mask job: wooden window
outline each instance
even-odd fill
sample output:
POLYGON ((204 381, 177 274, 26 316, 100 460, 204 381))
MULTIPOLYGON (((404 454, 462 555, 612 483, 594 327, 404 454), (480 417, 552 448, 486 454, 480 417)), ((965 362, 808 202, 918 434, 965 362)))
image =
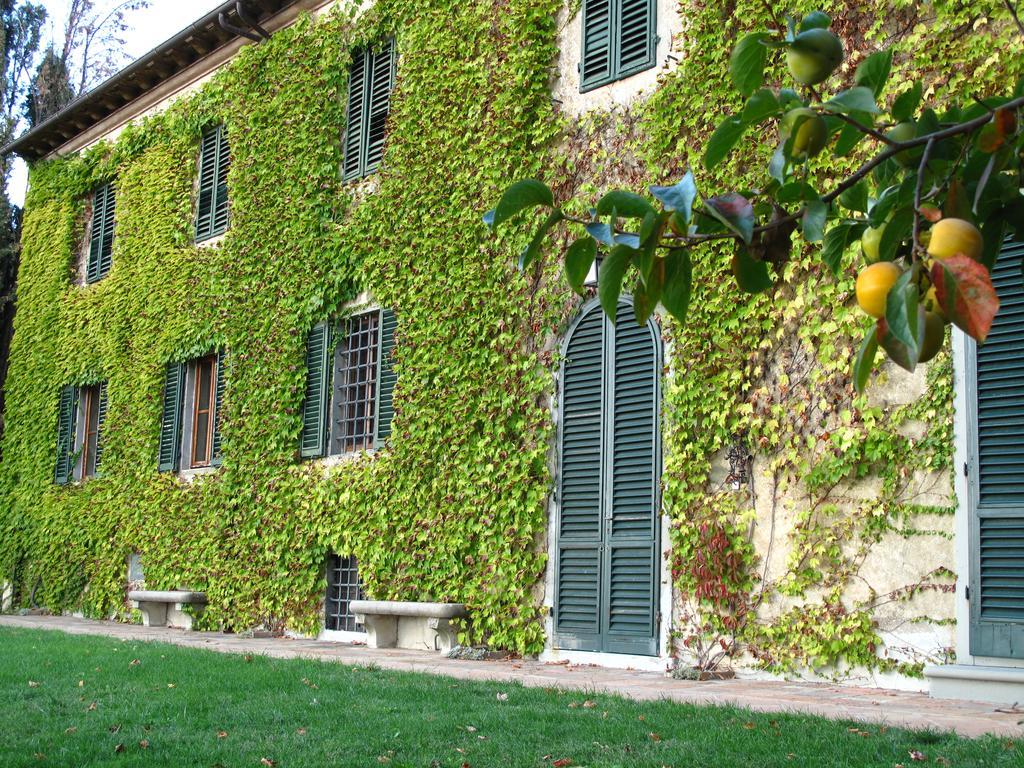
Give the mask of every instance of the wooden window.
POLYGON ((656 0, 584 0, 582 16, 582 59, 580 63, 581 92, 585 92, 651 68, 655 65, 656 33, 656 0))
POLYGON ((195 468, 209 466, 211 462, 215 416, 215 402, 217 367, 217 357, 212 355, 197 360, 195 366, 191 456, 191 466, 195 468))
POLYGON ((91 284, 100 280, 108 274, 112 265, 112 251, 115 223, 115 191, 112 183, 106 183, 95 190, 93 197, 89 252, 86 267, 86 282, 91 284))
POLYGON ((58 455, 55 480, 58 484, 66 484, 74 480, 81 480, 98 475, 102 456, 102 433, 107 410, 107 383, 88 386, 69 386, 62 388, 59 402, 58 437, 58 455))
POLYGON ((229 222, 229 205, 227 180, 230 164, 230 152, 225 127, 221 125, 204 131, 201 142, 199 181, 195 238, 199 242, 213 238, 225 232, 229 222))
POLYGON ((377 170, 383 157, 386 128, 390 107, 390 95, 394 84, 396 55, 394 41, 390 40, 377 50, 369 48, 358 50, 354 53, 350 70, 347 109, 347 123, 344 144, 343 174, 345 181, 363 177, 377 170))
POLYGON ((96 474, 97 466, 100 420, 100 402, 101 398, 100 385, 82 388, 81 393, 83 404, 84 428, 82 441, 81 460, 81 474, 83 478, 90 477, 96 474))

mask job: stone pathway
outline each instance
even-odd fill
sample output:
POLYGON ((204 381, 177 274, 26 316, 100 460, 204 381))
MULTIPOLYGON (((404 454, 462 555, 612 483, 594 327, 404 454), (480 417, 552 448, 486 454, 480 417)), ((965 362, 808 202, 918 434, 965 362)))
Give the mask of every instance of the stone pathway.
POLYGON ((136 641, 161 641, 180 646, 229 653, 252 653, 281 658, 303 657, 347 664, 377 665, 382 668, 485 681, 515 681, 531 687, 552 687, 615 694, 639 700, 667 699, 694 704, 730 704, 764 712, 794 712, 918 729, 952 730, 970 738, 989 733, 1024 738, 1023 715, 998 711, 996 704, 932 699, 924 694, 814 683, 736 679, 703 683, 677 680, 657 673, 544 663, 526 660, 476 661, 452 660, 427 652, 392 649, 369 649, 365 646, 282 638, 248 638, 229 634, 194 632, 55 616, 20 616, 0 615, 0 626, 63 631, 70 634, 98 635, 136 641))

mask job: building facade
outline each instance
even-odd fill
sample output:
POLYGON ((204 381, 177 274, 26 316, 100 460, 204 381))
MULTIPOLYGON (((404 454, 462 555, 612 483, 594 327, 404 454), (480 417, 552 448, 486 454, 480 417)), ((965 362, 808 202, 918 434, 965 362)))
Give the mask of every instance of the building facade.
MULTIPOLYGON (((886 367, 864 397, 854 397, 848 375, 861 320, 852 307, 853 251, 838 281, 823 273, 812 250, 789 265, 773 293, 752 299, 734 289, 722 251, 699 255, 691 322, 632 323, 628 296, 614 325, 594 302, 566 290, 555 249, 523 274, 514 265, 529 224, 492 236, 480 218, 513 179, 543 177, 562 199, 589 200, 608 186, 643 187, 679 177, 723 115, 740 107, 727 79, 728 53, 739 31, 767 23, 763 4, 741 2, 728 9, 664 0, 350 3, 278 0, 224 5, 11 145, 32 163, 0 472, 0 559, 7 603, 130 620, 125 585, 143 575, 147 587, 206 591, 205 626, 235 631, 259 627, 347 640, 360 632, 347 605, 354 597, 465 602, 472 614, 462 640, 544 657, 663 669, 671 666, 839 679, 1017 701, 1024 681, 1024 480, 1011 448, 1024 434, 1017 363, 1024 336, 1010 245, 996 275, 1004 306, 990 344, 978 351, 955 334, 951 351, 911 376, 886 367)), ((858 41, 839 77, 848 79, 864 54, 894 41, 899 51, 892 90, 923 76, 939 96, 970 74, 972 92, 996 89, 1020 76, 1021 61, 1001 53, 1012 30, 995 12, 981 24, 964 9, 878 2, 856 13, 825 3, 844 38, 858 41)), ((754 178, 767 157, 754 141, 706 183, 732 185, 754 178)))

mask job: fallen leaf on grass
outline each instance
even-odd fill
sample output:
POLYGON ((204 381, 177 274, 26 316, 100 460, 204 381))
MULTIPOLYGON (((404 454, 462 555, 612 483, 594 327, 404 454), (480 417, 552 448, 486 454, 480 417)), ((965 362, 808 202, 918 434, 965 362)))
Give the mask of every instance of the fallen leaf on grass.
POLYGON ((141 664, 141 660, 137 658, 132 660, 129 664, 130 668, 138 665, 141 664))
POLYGON ((507 701, 509 697, 507 693, 504 693, 500 692, 496 694, 496 699, 501 702, 507 701))
POLYGON ((34 754, 34 758, 39 761, 41 761, 45 760, 45 755, 42 753, 37 753, 39 752, 35 753, 34 754))
POLYGON ((477 728, 471 725, 466 725, 468 726, 465 726, 466 731, 470 733, 473 733, 477 731, 477 728))
POLYGON ((109 727, 109 729, 110 733, 115 734, 119 732, 121 728, 121 724, 114 724, 109 727))
POLYGON ((124 752, 125 748, 124 744, 120 743, 115 746, 114 751, 115 753, 119 754, 124 752))
POLYGON ((787 753, 786 755, 786 759, 788 760, 792 760, 796 758, 796 754, 794 753, 787 753))
POLYGON ((249 663, 253 661, 253 655, 251 654, 247 654, 243 657, 245 662, 249 663))
POLYGON ((597 706, 596 702, 589 700, 585 700, 582 705, 585 708, 589 709, 594 708, 597 706))
POLYGON ((563 758, 552 762, 553 768, 564 768, 572 765, 572 760, 568 758, 563 758))
POLYGON ((34 688, 39 687, 39 683, 35 681, 29 680, 27 685, 31 688, 34 688))
POLYGON ((653 732, 648 734, 649 738, 653 741, 655 742, 659 742, 663 739, 662 738, 659 734, 653 732))
POLYGON ((746 722, 743 727, 748 730, 752 730, 756 729, 756 724, 752 722, 746 722))
POLYGON ((276 766, 276 762, 274 760, 267 758, 261 758, 261 765, 267 768, 273 768, 276 766))
POLYGON ((85 681, 84 680, 80 680, 78 683, 78 687, 84 687, 85 683, 85 681))
POLYGON ((217 732, 217 738, 219 739, 223 739, 228 737, 228 732, 221 730, 217 732))
POLYGON ((172 683, 168 683, 167 686, 170 689, 176 688, 176 684, 172 683))
POLYGON ((300 735, 306 735, 308 729, 304 728, 298 728, 297 730, 297 734, 300 735))
POLYGON ((143 739, 138 742, 141 749, 148 749, 150 745, 149 741, 147 739, 143 739))
POLYGON ((926 755, 918 750, 910 750, 909 754, 912 761, 926 761, 927 759, 926 755))
POLYGON ((93 702, 88 706, 87 711, 95 711, 97 708, 97 702, 93 702))

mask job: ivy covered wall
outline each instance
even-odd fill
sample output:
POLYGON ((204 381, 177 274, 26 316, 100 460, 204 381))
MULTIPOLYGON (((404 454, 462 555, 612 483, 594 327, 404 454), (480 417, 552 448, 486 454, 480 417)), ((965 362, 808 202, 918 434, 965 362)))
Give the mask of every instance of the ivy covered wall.
MULTIPOLYGON (((767 22, 765 3, 679 3, 685 33, 673 46, 679 61, 652 95, 611 112, 569 119, 549 97, 557 57, 559 0, 380 0, 358 20, 347 5, 315 20, 308 17, 243 52, 199 91, 83 154, 35 165, 27 207, 0 482, 0 574, 50 609, 123 616, 127 556, 142 553, 148 587, 205 589, 211 601, 204 622, 237 630, 261 624, 315 633, 319 626, 327 552, 355 553, 369 590, 377 598, 460 600, 471 606, 474 640, 527 653, 540 652, 545 640, 539 587, 545 570, 556 339, 578 303, 564 288, 555 252, 524 276, 513 265, 526 229, 495 241, 479 218, 511 179, 541 175, 562 194, 590 196, 612 183, 643 187, 679 176, 724 114, 740 106, 726 77, 728 52, 737 35, 767 22), (396 414, 389 446, 373 456, 329 465, 297 460, 306 331, 364 291, 398 313, 396 414), (164 366, 218 346, 230 348, 222 469, 188 483, 156 470, 164 366), (394 34, 400 55, 383 170, 359 186, 340 183, 346 69, 354 47, 394 34), (58 388, 109 379, 103 476, 72 488, 53 485, 58 388), (191 244, 198 143, 202 127, 224 121, 232 145, 230 230, 214 248, 191 244), (118 216, 113 271, 87 288, 71 285, 89 191, 114 177, 118 216)), ((898 667, 883 658, 876 618, 885 600, 858 587, 872 550, 912 537, 926 537, 934 558, 923 580, 909 574, 895 602, 950 586, 949 506, 917 503, 913 481, 922 472, 947 477, 952 447, 949 360, 930 366, 925 397, 906 407, 854 398, 846 379, 859 321, 850 308, 854 258, 838 284, 807 259, 793 262, 776 292, 751 300, 733 290, 721 252, 702 255, 691 324, 665 327, 671 355, 666 400, 665 507, 670 520, 678 638, 691 651, 723 637, 773 670, 835 664, 898 667), (712 481, 718 455, 740 433, 756 453, 754 490, 736 493, 712 481), (874 477, 871 494, 850 490, 874 477), (773 511, 792 522, 775 530, 773 511)), ((1016 79, 1024 65, 1008 54, 994 0, 968 3, 871 2, 850 14, 841 3, 823 3, 859 52, 899 40, 902 79, 923 70, 939 95, 973 72, 970 90, 982 93, 1016 79)), ((758 179, 768 155, 753 147, 702 185, 758 179)))

